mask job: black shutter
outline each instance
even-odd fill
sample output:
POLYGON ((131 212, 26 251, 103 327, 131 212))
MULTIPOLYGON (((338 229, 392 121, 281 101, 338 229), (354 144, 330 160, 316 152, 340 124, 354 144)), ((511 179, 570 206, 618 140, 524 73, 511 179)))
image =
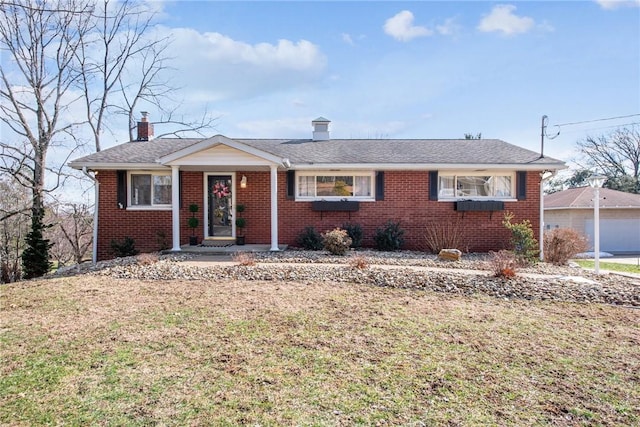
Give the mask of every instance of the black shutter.
MULTIPOLYGON (((179 171, 179 207, 182 208, 183 208, 183 171, 179 171)), ((172 183, 172 185, 175 185, 175 183, 172 183)))
POLYGON ((384 171, 378 171, 376 172, 375 193, 375 199, 376 201, 380 201, 384 200, 384 171))
POLYGON ((287 194, 287 199, 291 200, 295 199, 295 170, 287 170, 286 180, 287 194))
POLYGON ((438 171, 429 171, 429 200, 436 201, 438 200, 438 171))
POLYGON ((127 174, 125 170, 117 170, 117 202, 118 208, 123 209, 127 208, 127 174))
POLYGON ((516 174, 517 199, 517 200, 521 201, 522 200, 526 200, 526 191, 527 193, 526 182, 527 172, 525 171, 517 171, 516 174))

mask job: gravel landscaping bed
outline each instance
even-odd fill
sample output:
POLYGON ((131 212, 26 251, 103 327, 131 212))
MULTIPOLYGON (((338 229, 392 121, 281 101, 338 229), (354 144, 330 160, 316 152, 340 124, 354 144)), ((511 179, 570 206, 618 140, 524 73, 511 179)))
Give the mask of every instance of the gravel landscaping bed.
POLYGON ((434 255, 417 252, 404 252, 386 253, 370 251, 356 251, 345 257, 340 257, 321 252, 290 250, 278 253, 255 253, 255 259, 260 265, 249 266, 235 265, 218 265, 199 267, 179 262, 189 259, 189 255, 144 256, 123 258, 67 270, 61 274, 91 273, 123 279, 162 280, 238 280, 271 281, 276 280, 309 283, 320 281, 427 290, 467 295, 483 294, 505 299, 549 300, 588 303, 602 303, 640 307, 640 279, 613 274, 598 275, 578 267, 556 266, 544 263, 518 270, 518 276, 512 279, 492 278, 486 254, 475 254, 465 255, 462 261, 454 262, 438 260, 434 255), (363 269, 358 269, 347 264, 354 255, 366 260, 369 266, 363 269))

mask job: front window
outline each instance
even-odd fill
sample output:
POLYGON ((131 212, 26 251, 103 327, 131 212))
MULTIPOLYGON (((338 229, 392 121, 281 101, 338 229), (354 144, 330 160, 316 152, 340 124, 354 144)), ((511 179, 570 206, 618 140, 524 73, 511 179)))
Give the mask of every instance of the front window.
POLYGON ((155 174, 151 173, 145 174, 136 174, 130 175, 130 206, 166 206, 171 204, 171 195, 172 191, 171 180, 171 176, 166 174, 155 174))
POLYGON ((513 198, 513 180, 511 175, 471 175, 467 174, 463 175, 439 175, 439 198, 451 198, 484 199, 488 198, 497 199, 508 199, 513 198))
POLYGON ((302 173, 298 175, 297 184, 297 198, 306 199, 369 199, 373 198, 373 173, 346 173, 342 172, 337 174, 302 173))

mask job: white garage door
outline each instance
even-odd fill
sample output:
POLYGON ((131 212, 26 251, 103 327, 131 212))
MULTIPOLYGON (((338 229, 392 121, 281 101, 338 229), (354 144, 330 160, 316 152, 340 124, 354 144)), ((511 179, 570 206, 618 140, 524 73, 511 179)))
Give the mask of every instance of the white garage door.
MULTIPOLYGON (((600 219, 600 247, 601 251, 616 253, 617 252, 640 253, 640 220, 634 219, 600 219)), ((593 248, 593 236, 594 232, 593 225, 593 219, 585 220, 585 233, 588 237, 592 248, 593 248)))

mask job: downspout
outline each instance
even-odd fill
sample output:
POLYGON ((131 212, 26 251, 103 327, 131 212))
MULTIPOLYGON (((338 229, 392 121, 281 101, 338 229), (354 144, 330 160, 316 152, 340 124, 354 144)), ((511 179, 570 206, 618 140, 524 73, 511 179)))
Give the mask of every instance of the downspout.
POLYGON ((540 261, 544 261, 544 239, 543 241, 544 233, 544 183, 549 180, 556 175, 556 171, 543 171, 539 173, 541 178, 540 185, 540 200, 539 207, 540 205, 539 232, 539 257, 540 261))
POLYGON ((95 193, 93 227, 92 255, 92 264, 96 265, 97 259, 98 237, 99 200, 99 182, 94 175, 89 174, 86 167, 83 167, 82 172, 94 182, 94 189, 95 193))

